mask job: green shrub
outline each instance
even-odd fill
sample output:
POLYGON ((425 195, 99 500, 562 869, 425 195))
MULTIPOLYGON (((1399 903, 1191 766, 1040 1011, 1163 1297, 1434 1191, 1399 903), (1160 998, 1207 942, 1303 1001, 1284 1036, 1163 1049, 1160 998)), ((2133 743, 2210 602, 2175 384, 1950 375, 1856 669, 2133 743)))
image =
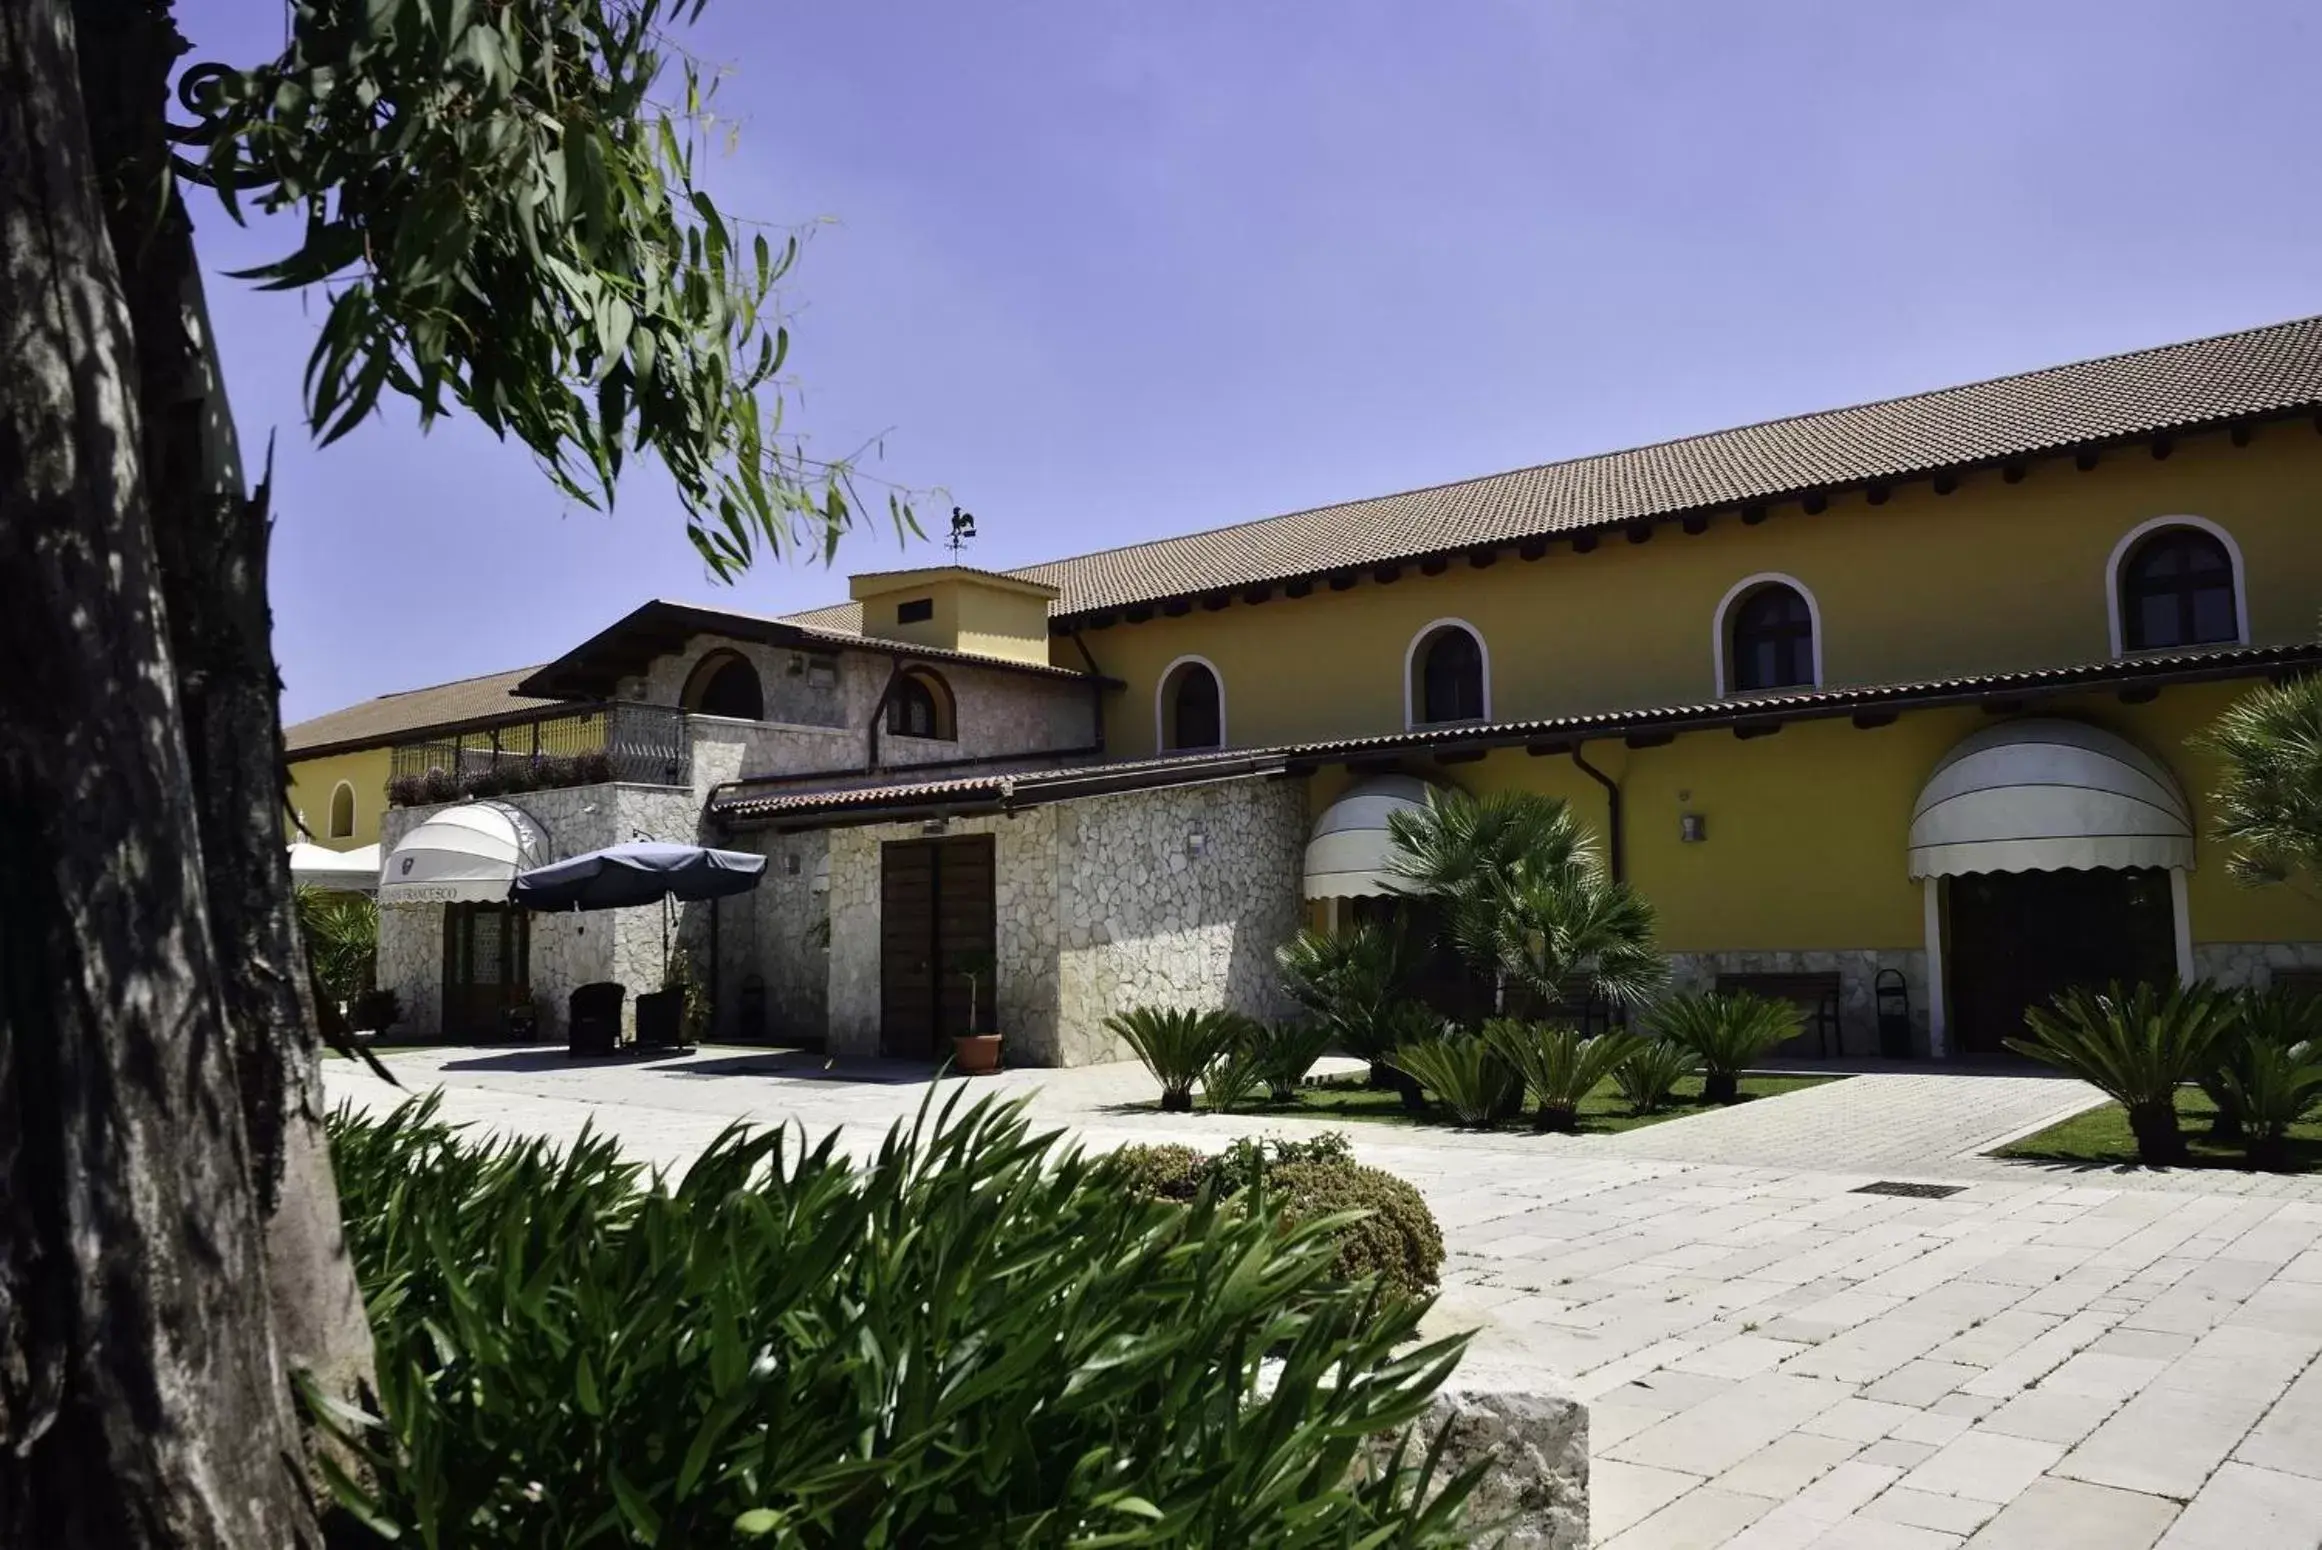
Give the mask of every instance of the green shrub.
POLYGON ((1218 1198, 1263 1200, 1266 1209, 1304 1223, 1342 1210, 1370 1213, 1361 1219, 1331 1226, 1334 1275, 1347 1282, 1374 1275, 1401 1297, 1429 1295, 1439 1283, 1444 1250, 1440 1230, 1419 1191, 1396 1176, 1356 1163, 1345 1135, 1331 1131, 1307 1140, 1240 1138, 1210 1157, 1184 1146, 1130 1146, 1114 1152, 1104 1164, 1119 1187, 1138 1198, 1187 1202, 1205 1191, 1218 1198))
POLYGON ((1230 1113, 1252 1106, 1267 1086, 1261 1054, 1254 1042, 1255 1026, 1245 1026, 1211 1062, 1204 1072, 1202 1080, 1204 1106, 1215 1113, 1230 1113))
POLYGON ((1310 1069, 1326 1050, 1333 1036, 1330 1026, 1318 1020, 1280 1022, 1259 1026, 1253 1035, 1253 1047, 1258 1055, 1260 1071, 1273 1103, 1291 1103, 1310 1069))
MULTIPOLYGON (((2322 1003, 2303 993, 2277 988, 2243 990, 2233 993, 2234 1026, 2223 1036, 2212 1067, 2197 1078, 2213 1106, 2211 1137, 2224 1141, 2244 1138, 2243 1113, 2238 1084, 2229 1078, 2240 1067, 2246 1080, 2265 1081, 2245 1065, 2256 1045, 2270 1046, 2277 1050, 2322 1036, 2322 1003)), ((2280 1074, 2280 1062, 2267 1060, 2268 1072, 2280 1074)))
POLYGON ((2213 1079, 2234 1108, 2249 1163, 2256 1168, 2277 1169, 2287 1165, 2287 1131, 2322 1102, 2322 1038, 2279 1039, 2273 1035, 2296 1030, 2297 1020, 2287 1018, 2272 1024, 2244 1025, 2244 1038, 2213 1079))
POLYGON ((1575 1029, 1503 1017, 1486 1024, 1482 1038, 1519 1076, 1536 1103, 1535 1129, 1570 1133, 1578 1128, 1578 1105, 1645 1041, 1635 1034, 1615 1030, 1584 1039, 1575 1029))
POLYGON ((1192 1109, 1192 1087, 1239 1035, 1245 1021, 1233 1012, 1141 1007, 1109 1017, 1105 1025, 1127 1042, 1162 1087, 1161 1106, 1165 1111, 1184 1112, 1192 1109))
POLYGON ((1613 1071, 1615 1085, 1634 1113, 1641 1115, 1655 1114, 1666 1104, 1677 1083, 1700 1070, 1700 1060, 1689 1047, 1666 1037, 1644 1040, 1613 1071))
POLYGON ((1682 993, 1665 998, 1654 1010, 1654 1025, 1659 1035, 1691 1049, 1703 1073, 1703 1094, 1708 1101, 1726 1105, 1739 1100, 1739 1074, 1800 1031, 1803 1022, 1798 1007, 1785 1000, 1763 998, 1749 992, 1715 993, 1682 993))
POLYGON ((1391 1063, 1451 1111, 1462 1125, 1490 1129, 1507 1111, 1512 1090, 1520 1103, 1520 1078, 1503 1057, 1483 1038, 1467 1034, 1457 1034, 1404 1045, 1395 1051, 1391 1063))
POLYGON ((781 1544, 810 1550, 1017 1545, 1436 1546, 1468 1542, 1455 1519, 1472 1476, 1431 1491, 1432 1460, 1398 1476, 1363 1465, 1364 1437, 1408 1428, 1458 1357, 1458 1340, 1411 1347, 1424 1307, 1333 1276, 1350 1251, 1315 1210, 1328 1189, 1288 1179, 1289 1225, 1198 1195, 1184 1207, 1135 1198, 1081 1155, 1031 1133, 1019 1107, 955 1101, 895 1130, 868 1166, 778 1132, 728 1131, 674 1183, 648 1178, 592 1135, 570 1146, 457 1139, 419 1106, 378 1124, 337 1115, 332 1129, 347 1232, 376 1334, 381 1418, 352 1426, 367 1483, 335 1482, 349 1509, 405 1544, 431 1547, 781 1544))
POLYGON ((2182 1161, 2186 1153, 2175 1110, 2176 1090, 2216 1068, 2236 1026, 2233 1003, 2208 985, 2174 987, 2164 993, 2145 983, 2127 991, 2115 983, 2099 994, 2074 987, 2056 996, 2050 1008, 2033 1008, 2025 1016, 2030 1038, 2005 1040, 2014 1051, 2061 1068, 2104 1091, 2124 1108, 2143 1163, 2161 1167, 2182 1161))

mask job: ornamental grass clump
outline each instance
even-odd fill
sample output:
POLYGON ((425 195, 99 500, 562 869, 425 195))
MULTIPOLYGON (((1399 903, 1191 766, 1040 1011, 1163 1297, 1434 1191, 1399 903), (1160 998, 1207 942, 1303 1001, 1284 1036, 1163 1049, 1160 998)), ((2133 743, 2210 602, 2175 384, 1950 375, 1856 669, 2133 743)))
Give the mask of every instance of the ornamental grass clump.
POLYGON ((1572 1028, 1514 1019, 1495 1019, 1484 1026, 1482 1040, 1517 1074, 1535 1102, 1534 1129, 1567 1133, 1578 1130, 1578 1105, 1646 1042, 1638 1035, 1616 1030, 1585 1038, 1572 1028))
POLYGON ((2232 999, 2208 985, 2181 986, 2162 991, 2147 983, 2126 990, 2115 982, 2100 993, 2074 987, 2057 994, 2049 1007, 2028 1009, 2025 1019, 2030 1037, 2006 1039, 2009 1049, 2069 1072, 2103 1091, 2124 1109, 2143 1164, 2163 1167, 2182 1162, 2188 1154, 2175 1107, 2177 1089, 2216 1069, 2237 1025, 2232 999))
POLYGON ((1280 1181, 1281 1212, 1246 1210, 1209 1190, 1179 1205, 1122 1189, 1115 1169, 1031 1132, 1019 1106, 954 1100, 895 1129, 867 1165, 786 1132, 728 1131, 678 1178, 649 1175, 592 1134, 568 1146, 457 1136, 420 1104, 379 1122, 338 1114, 331 1125, 347 1234, 377 1339, 378 1416, 328 1412, 360 1460, 334 1482, 345 1516, 333 1543, 377 1538, 423 1547, 773 1544, 815 1550, 1016 1545, 1452 1546, 1471 1542, 1458 1519, 1473 1476, 1441 1482, 1423 1438, 1388 1469, 1367 1465, 1364 1438, 1408 1430, 1457 1361, 1461 1342, 1420 1339, 1422 1303, 1340 1275, 1350 1219, 1293 1175, 1280 1181))
POLYGON ((1173 1008, 1140 1007, 1108 1017, 1105 1025, 1127 1043, 1162 1087, 1161 1108, 1169 1112, 1188 1112, 1193 1108, 1192 1089, 1243 1032, 1244 1020, 1234 1013, 1215 1010, 1201 1011, 1173 1008))
POLYGON ((1511 1097, 1520 1104, 1521 1078, 1496 1049, 1482 1037, 1467 1033, 1455 1033, 1403 1045, 1393 1053, 1391 1064, 1451 1112, 1462 1126, 1492 1128, 1509 1112, 1511 1097))
POLYGON ((1798 1035, 1803 1024, 1798 1007, 1787 1001, 1763 998, 1749 992, 1672 994, 1657 1005, 1652 1018, 1658 1034, 1691 1050, 1702 1070, 1704 1099, 1718 1105, 1738 1102, 1740 1074, 1779 1045, 1798 1035))
POLYGON ((1690 1048, 1667 1037, 1644 1040, 1613 1070, 1615 1086, 1636 1116, 1656 1114, 1667 1104, 1678 1082, 1699 1072, 1700 1060, 1690 1048))

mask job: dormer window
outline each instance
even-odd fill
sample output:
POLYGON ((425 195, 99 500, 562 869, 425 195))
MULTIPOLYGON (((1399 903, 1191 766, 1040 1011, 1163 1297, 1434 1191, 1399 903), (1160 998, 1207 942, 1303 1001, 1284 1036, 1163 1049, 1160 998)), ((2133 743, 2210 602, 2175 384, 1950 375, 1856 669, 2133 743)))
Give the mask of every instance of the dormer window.
POLYGON ((934 614, 934 603, 930 597, 902 601, 896 605, 896 623, 901 624, 911 624, 932 621, 934 614))
POLYGON ((1427 627, 1414 640, 1408 654, 1406 694, 1407 723, 1414 726, 1485 720, 1489 716, 1488 661, 1480 636, 1462 620, 1443 620, 1427 627))
POLYGON ((2240 639, 2234 568, 2225 546, 2212 534, 2193 527, 2168 527, 2148 536, 2131 552, 2121 571, 2119 613, 2125 650, 2139 651, 2236 642, 2240 639))

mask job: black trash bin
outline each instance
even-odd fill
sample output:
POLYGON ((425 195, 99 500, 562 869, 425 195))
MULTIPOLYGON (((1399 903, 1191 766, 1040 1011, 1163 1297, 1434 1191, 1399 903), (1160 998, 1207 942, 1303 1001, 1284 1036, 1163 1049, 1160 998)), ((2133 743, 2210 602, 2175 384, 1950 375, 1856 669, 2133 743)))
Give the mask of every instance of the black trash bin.
POLYGON ((1905 1060, 1914 1058, 1912 1021, 1908 985, 1904 975, 1895 968, 1879 970, 1874 979, 1874 998, 1876 1005, 1880 1056, 1888 1059, 1905 1060))
POLYGON ((666 990, 639 995, 635 1005, 635 1030, 637 1046, 642 1049, 676 1049, 682 1047, 682 1028, 684 993, 680 990, 666 990))
POLYGON ((570 995, 568 1019, 568 1056, 612 1055, 619 1049, 622 1005, 626 988, 615 982, 596 982, 576 988, 570 995))

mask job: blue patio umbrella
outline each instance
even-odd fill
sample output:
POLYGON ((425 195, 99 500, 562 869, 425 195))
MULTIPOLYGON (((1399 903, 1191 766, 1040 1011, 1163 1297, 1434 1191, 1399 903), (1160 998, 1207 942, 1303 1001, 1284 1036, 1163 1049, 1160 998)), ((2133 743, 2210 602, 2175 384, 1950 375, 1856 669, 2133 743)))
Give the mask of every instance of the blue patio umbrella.
POLYGON ((513 902, 540 911, 597 910, 648 905, 672 898, 682 901, 712 900, 749 891, 759 884, 767 863, 762 855, 671 843, 633 842, 579 855, 519 873, 514 880, 513 902))

